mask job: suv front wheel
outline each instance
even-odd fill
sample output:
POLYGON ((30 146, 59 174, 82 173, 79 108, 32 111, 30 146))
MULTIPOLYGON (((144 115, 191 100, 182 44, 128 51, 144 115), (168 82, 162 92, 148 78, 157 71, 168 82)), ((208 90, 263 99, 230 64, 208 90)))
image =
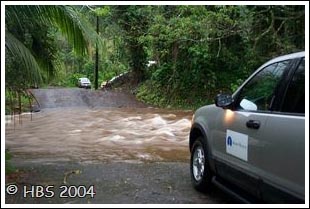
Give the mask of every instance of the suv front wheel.
POLYGON ((199 137, 194 143, 191 150, 191 163, 190 161, 191 178, 192 182, 195 189, 202 192, 206 192, 210 189, 211 185, 211 180, 212 176, 211 171, 209 165, 207 151, 206 146, 204 142, 202 137, 199 137))

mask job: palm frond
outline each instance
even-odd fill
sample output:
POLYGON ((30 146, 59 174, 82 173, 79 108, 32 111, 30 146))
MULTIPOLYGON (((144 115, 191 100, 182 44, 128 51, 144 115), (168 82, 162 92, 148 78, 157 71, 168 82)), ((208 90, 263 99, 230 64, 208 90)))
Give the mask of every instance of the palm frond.
MULTIPOLYGON (((74 49, 78 54, 83 55, 87 52, 87 43, 91 42, 93 43, 100 42, 99 36, 95 32, 95 31, 81 16, 74 8, 70 6, 60 5, 11 5, 6 7, 6 19, 10 19, 16 22, 20 22, 21 19, 30 19, 38 23, 43 23, 48 25, 52 25, 59 29, 66 38, 68 42, 72 45, 74 49)), ((19 27, 23 27, 21 23, 19 27)))
POLYGON ((28 75, 28 79, 36 83, 41 83, 42 81, 41 70, 36 60, 28 48, 16 38, 9 32, 5 30, 5 38, 6 56, 12 56, 19 60, 23 63, 25 71, 26 71, 26 75, 28 75))
POLYGON ((6 47, 16 59, 20 59, 25 66, 25 71, 29 74, 29 78, 42 81, 42 78, 49 77, 49 75, 53 75, 57 70, 57 66, 60 66, 56 59, 50 59, 39 53, 35 54, 32 48, 27 49, 24 43, 23 37, 18 37, 13 35, 20 34, 16 31, 25 31, 29 30, 29 24, 32 28, 36 28, 41 25, 49 26, 57 28, 66 38, 68 42, 72 45, 75 52, 79 55, 84 56, 88 51, 89 44, 97 44, 103 48, 103 45, 99 35, 95 31, 95 30, 87 20, 72 6, 58 5, 8 5, 5 9, 6 24, 10 22, 15 26, 6 29, 6 47), (21 29, 17 30, 14 27, 18 27, 21 29), (15 30, 14 33, 9 30, 15 30), (27 25, 22 23, 27 22, 27 25))
POLYGON ((77 13, 72 7, 66 6, 42 6, 41 5, 43 14, 48 17, 49 21, 55 26, 60 29, 60 30, 67 39, 68 42, 71 43, 74 49, 78 54, 83 55, 87 52, 87 40, 84 34, 83 28, 81 27, 79 18, 77 13))

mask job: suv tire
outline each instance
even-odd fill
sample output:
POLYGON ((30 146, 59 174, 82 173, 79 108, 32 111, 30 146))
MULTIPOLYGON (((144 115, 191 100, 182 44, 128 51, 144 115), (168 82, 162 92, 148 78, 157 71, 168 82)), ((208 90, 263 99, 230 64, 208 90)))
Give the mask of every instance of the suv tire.
POLYGON ((212 173, 211 172, 208 159, 208 153, 206 144, 204 141, 203 137, 198 137, 194 143, 191 150, 191 160, 190 165, 191 177, 192 183, 195 189, 201 192, 206 192, 210 190, 211 186, 212 173))

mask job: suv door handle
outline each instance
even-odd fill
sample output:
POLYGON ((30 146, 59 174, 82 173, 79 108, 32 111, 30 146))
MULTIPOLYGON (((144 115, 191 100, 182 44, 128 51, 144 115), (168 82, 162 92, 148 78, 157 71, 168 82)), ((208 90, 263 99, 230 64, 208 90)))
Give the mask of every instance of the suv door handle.
POLYGON ((259 129, 260 125, 260 121, 256 120, 250 120, 246 122, 246 126, 249 128, 255 129, 259 129))

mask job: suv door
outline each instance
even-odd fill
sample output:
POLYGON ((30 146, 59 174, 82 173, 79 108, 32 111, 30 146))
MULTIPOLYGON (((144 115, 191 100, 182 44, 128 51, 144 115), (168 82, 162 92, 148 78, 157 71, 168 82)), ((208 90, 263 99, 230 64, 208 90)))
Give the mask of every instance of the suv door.
POLYGON ((282 88, 276 103, 274 104, 279 104, 274 109, 275 111, 267 118, 265 128, 259 143, 262 148, 257 154, 260 156, 256 166, 261 170, 260 175, 262 178, 261 193, 264 200, 270 202, 299 202, 298 198, 304 202, 305 186, 305 63, 304 59, 299 59, 297 69, 291 71, 286 84, 282 88))
MULTIPOLYGON (((292 60, 286 60, 270 64, 263 68, 249 79, 234 96, 234 104, 233 111, 229 110, 223 110, 221 114, 218 114, 216 128, 212 136, 213 155, 216 161, 216 168, 219 175, 230 182, 241 188, 245 191, 259 198, 261 197, 260 191, 260 177, 265 176, 269 180, 269 171, 266 171, 266 164, 270 164, 270 159, 266 155, 267 150, 273 152, 272 147, 269 143, 270 138, 269 133, 277 131, 267 123, 268 119, 273 115, 272 110, 273 103, 278 94, 277 90, 280 84, 284 82, 289 70, 292 66, 292 60)), ((271 152, 268 156, 272 155, 271 152)))

